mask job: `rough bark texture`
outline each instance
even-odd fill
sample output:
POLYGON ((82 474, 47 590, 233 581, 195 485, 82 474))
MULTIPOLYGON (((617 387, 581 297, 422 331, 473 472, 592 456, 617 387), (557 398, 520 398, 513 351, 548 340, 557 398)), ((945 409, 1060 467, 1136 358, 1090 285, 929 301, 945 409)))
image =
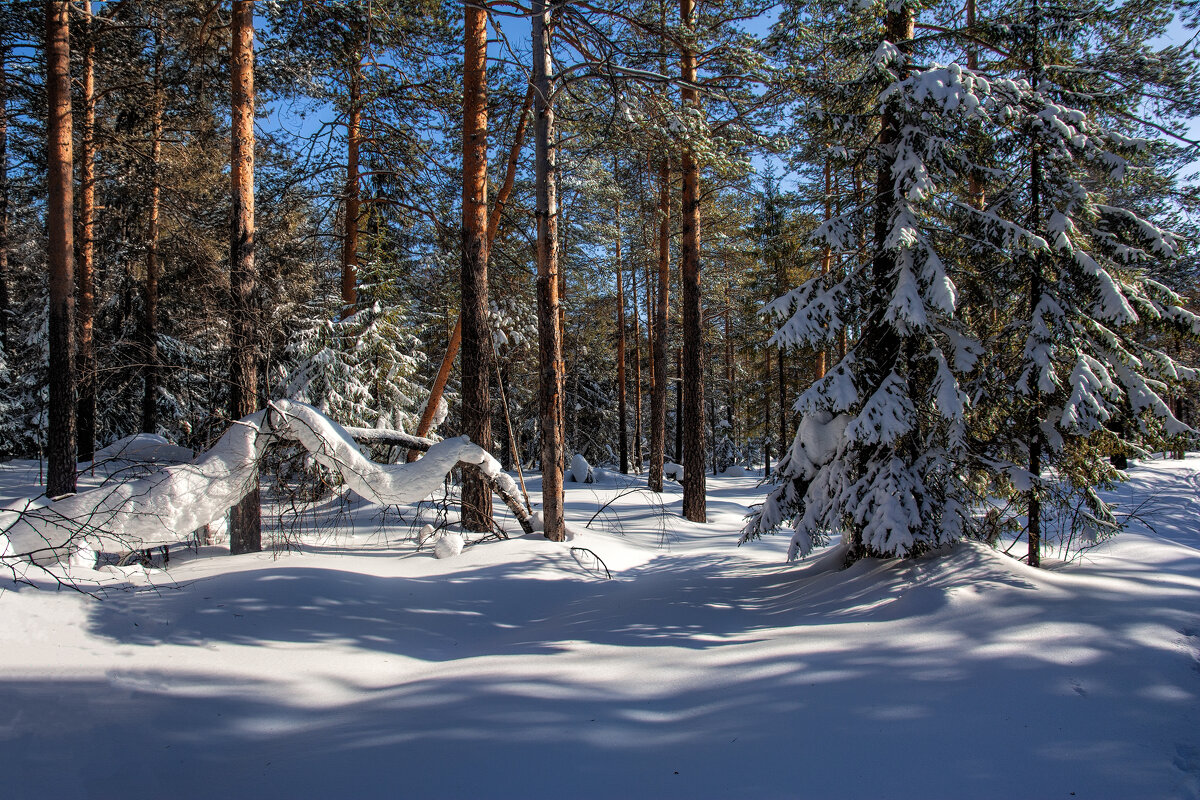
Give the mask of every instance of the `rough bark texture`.
POLYGON ((670 175, 668 162, 664 157, 659 167, 657 288, 653 322, 654 377, 650 405, 650 447, 647 481, 649 490, 663 492, 663 473, 666 427, 666 397, 668 381, 668 330, 670 211, 670 175))
MULTIPOLYGON (((487 215, 487 158, 486 11, 468 5, 465 9, 463 107, 463 164, 461 298, 462 340, 462 431, 474 443, 487 450, 491 449, 490 393, 489 388, 491 345, 488 322, 487 215)), ((464 476, 463 497, 463 525, 467 530, 479 532, 488 530, 491 522, 491 496, 486 486, 476 476, 464 476)))
POLYGON ((74 492, 76 488, 76 433, 73 220, 73 158, 68 7, 66 0, 46 0, 46 84, 48 113, 47 136, 47 212, 49 303, 48 327, 49 375, 47 464, 47 495, 52 497, 74 492))
MULTIPOLYGON (((683 178, 681 266, 682 283, 683 399, 684 470, 683 493, 683 516, 693 522, 706 522, 706 447, 704 431, 704 363, 700 277, 700 219, 699 168, 693 153, 684 143, 682 157, 683 178)), ((696 53, 686 38, 681 53, 682 100, 685 108, 699 110, 697 91, 692 86, 696 80, 696 53)), ((695 25, 695 0, 680 0, 681 22, 691 36, 695 25)))
POLYGON ((95 134, 96 111, 94 65, 95 53, 95 32, 90 1, 82 5, 88 21, 82 67, 83 71, 82 94, 84 103, 81 135, 78 257, 76 274, 77 288, 77 358, 78 362, 77 447, 79 461, 91 461, 94 455, 96 398, 96 365, 94 344, 95 290, 94 265, 95 162, 96 153, 95 134))
POLYGON ((154 36, 154 57, 152 78, 150 171, 151 181, 146 239, 145 281, 143 287, 143 311, 141 333, 144 356, 143 372, 144 386, 142 409, 142 432, 157 433, 157 401, 159 377, 159 357, 157 340, 160 267, 159 248, 161 185, 161 161, 163 130, 164 96, 161 76, 163 57, 161 35, 157 28, 160 22, 156 17, 154 36))
MULTIPOLYGON (((233 207, 231 231, 231 312, 230 327, 231 349, 230 412, 231 419, 239 419, 255 411, 257 406, 257 378, 256 335, 253 310, 256 275, 254 252, 254 114, 253 1, 235 0, 233 5, 231 67, 232 92, 231 179, 233 207)), ((261 551, 261 526, 258 484, 253 490, 230 511, 230 552, 234 554, 261 551)))
POLYGON ((554 541, 564 541, 563 490, 564 440, 562 333, 559 318, 559 290, 557 170, 550 74, 552 67, 548 25, 550 21, 549 4, 544 0, 536 0, 532 22, 533 52, 534 121, 537 242, 537 282, 539 349, 539 415, 542 438, 543 497, 544 535, 554 541))
MULTIPOLYGON (((1030 408, 1027 429, 1029 462, 1028 469, 1033 479, 1027 494, 1027 564, 1040 568, 1041 514, 1040 484, 1042 469, 1042 439, 1041 424, 1044 404, 1035 388, 1034 400, 1030 408)), ((1036 131, 1030 130, 1030 203, 1029 226, 1035 232, 1041 229, 1041 217, 1042 167, 1036 131)), ((1030 74, 1031 83, 1036 86, 1042 77, 1042 58, 1040 38, 1041 13, 1039 3, 1035 0, 1032 5, 1030 25, 1033 35, 1033 61, 1030 74)), ((1029 288, 1029 311, 1031 319, 1045 289, 1039 259, 1036 254, 1031 258, 1029 288)))
POLYGON ((8 220, 9 188, 7 168, 8 117, 7 112, 8 85, 7 76, 7 47, 0 40, 0 356, 6 360, 11 356, 9 336, 9 308, 10 304, 8 272, 8 220))
MULTIPOLYGON (((823 172, 824 184, 824 218, 827 222, 833 217, 832 198, 831 165, 828 155, 825 159, 823 172)), ((814 382, 824 377, 827 370, 825 345, 823 345, 816 351, 813 372, 813 378, 814 382)), ((821 267, 821 275, 826 276, 830 272, 832 264, 832 248, 827 244, 822 248, 821 267)))
MULTIPOLYGON (((764 391, 764 456, 765 462, 764 477, 770 478, 772 470, 771 462, 772 454, 772 432, 771 391, 764 391)), ((771 375, 771 347, 765 348, 765 384, 769 386, 771 375)))
POLYGON ((641 467, 642 423, 642 389, 640 316, 638 312, 637 268, 631 270, 631 293, 634 312, 633 316, 634 368, 634 428, 632 461, 634 470, 640 471, 641 467))
POLYGON ((361 204, 359 170, 361 111, 360 63, 356 55, 352 69, 349 88, 349 107, 347 127, 347 168, 345 189, 344 230, 342 254, 341 293, 342 306, 341 317, 345 318, 354 313, 357 301, 356 285, 357 281, 359 221, 361 204))
MULTIPOLYGON (((623 288, 623 270, 621 250, 620 204, 618 200, 615 211, 617 231, 615 243, 615 262, 617 301, 617 378, 618 390, 619 446, 620 470, 622 474, 628 474, 630 465, 629 452, 626 385, 625 299, 623 288)), ((614 176, 617 170, 614 162, 614 176)))

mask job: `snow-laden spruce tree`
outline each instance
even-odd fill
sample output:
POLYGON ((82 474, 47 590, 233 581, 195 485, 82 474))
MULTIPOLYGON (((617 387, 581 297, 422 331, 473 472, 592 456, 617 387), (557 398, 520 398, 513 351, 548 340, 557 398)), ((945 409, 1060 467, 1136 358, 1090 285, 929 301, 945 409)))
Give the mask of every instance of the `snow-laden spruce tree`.
POLYGON ((292 338, 288 360, 291 364, 282 391, 286 397, 307 403, 344 425, 408 431, 415 427, 426 390, 414 380, 418 367, 425 358, 420 341, 411 331, 404 309, 396 306, 386 307, 377 302, 341 320, 324 317, 313 318, 292 338))
POLYGON ((777 345, 822 347, 834 341, 847 322, 849 298, 857 298, 861 331, 846 355, 800 397, 794 407, 802 419, 796 438, 779 465, 774 489, 743 530, 744 541, 788 523, 795 529, 790 555, 803 555, 835 533, 844 536, 848 558, 915 555, 958 538, 964 525, 965 398, 958 377, 972 369, 978 349, 956 318, 957 289, 940 255, 948 197, 965 178, 957 144, 968 121, 986 114, 977 92, 979 81, 956 65, 918 64, 914 57, 915 4, 896 2, 857 9, 858 31, 873 31, 878 45, 863 57, 864 73, 841 85, 842 96, 826 110, 832 129, 843 134, 850 160, 869 159, 876 171, 874 197, 823 224, 817 233, 835 252, 855 254, 862 245, 866 258, 847 258, 845 271, 822 274, 767 306, 782 322, 772 341, 777 345), (846 97, 855 93, 871 97, 872 119, 846 97))
POLYGON ((1179 252, 1179 240, 1148 217, 1170 197, 1170 180, 1160 180, 1172 146, 1154 132, 1169 130, 1147 118, 1149 97, 1159 97, 1157 112, 1185 116, 1195 111, 1196 60, 1180 48, 1151 49, 1145 42, 1170 18, 1171 4, 1151 2, 1112 8, 1087 2, 1070 8, 1027 0, 1002 21, 1019 34, 1002 53, 990 49, 992 68, 1006 68, 1013 77, 993 82, 990 134, 999 145, 988 172, 995 193, 983 209, 972 210, 978 241, 1001 305, 1011 311, 987 339, 987 357, 980 371, 974 449, 990 476, 989 494, 1014 501, 997 509, 1009 528, 1025 528, 1029 564, 1038 565, 1045 523, 1068 521, 1069 534, 1091 539, 1116 531, 1117 519, 1093 488, 1120 475, 1104 456, 1137 453, 1157 434, 1180 435, 1191 431, 1171 413, 1171 388, 1197 375, 1168 355, 1168 341, 1200 333, 1200 320, 1184 308, 1181 298, 1154 277, 1166 274, 1179 252), (1156 197, 1138 189, 1153 185, 1156 197))

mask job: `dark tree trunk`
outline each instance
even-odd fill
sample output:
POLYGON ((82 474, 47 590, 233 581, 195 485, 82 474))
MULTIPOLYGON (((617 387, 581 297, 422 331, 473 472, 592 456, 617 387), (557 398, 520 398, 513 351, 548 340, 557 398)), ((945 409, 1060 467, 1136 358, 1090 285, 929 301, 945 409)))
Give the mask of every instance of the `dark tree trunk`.
MULTIPOLYGON (((704 361, 700 277, 700 215, 699 168, 693 151, 684 143, 682 155, 683 191, 682 198, 682 238, 681 255, 683 330, 683 405, 684 449, 683 516, 690 521, 706 523, 706 446, 704 432, 704 361)), ((699 110, 698 94, 694 87, 697 72, 696 53, 689 40, 693 35, 696 21, 695 0, 680 0, 681 22, 687 30, 681 54, 682 100, 684 106, 699 110)))
POLYGON ((95 47, 95 31, 90 1, 84 3, 83 8, 88 20, 83 58, 83 96, 84 104, 81 137, 79 223, 77 290, 78 373, 79 377, 77 416, 77 443, 79 460, 91 461, 94 457, 96 397, 96 365, 94 344, 95 290, 94 259, 95 174, 95 122, 96 110, 94 69, 95 47))
POLYGON ((641 468, 642 420, 641 335, 637 284, 637 269, 633 268, 631 272, 631 289, 633 312, 634 365, 634 428, 632 461, 634 470, 639 472, 641 468))
POLYGON ((676 347, 675 410, 674 443, 674 455, 676 463, 683 464, 683 404, 682 387, 683 365, 682 347, 676 347))
POLYGON ((73 158, 68 3, 64 0, 46 0, 46 85, 48 110, 47 141, 48 196, 47 209, 49 303, 48 327, 49 375, 47 465, 46 495, 53 497, 74 492, 76 488, 76 430, 73 223, 73 158))
MULTIPOLYGON (((1041 530, 1041 506, 1040 487, 1042 468, 1042 443, 1041 422, 1044 405, 1035 387, 1027 427, 1029 458, 1028 469, 1032 479, 1027 495, 1027 564, 1040 568, 1041 530)), ((1036 130, 1030 130, 1030 230, 1035 232, 1041 229, 1041 214, 1042 168, 1036 130)), ((1030 23, 1033 41, 1033 60, 1030 73, 1031 84, 1036 85, 1042 76, 1042 58, 1040 36, 1041 15, 1038 0, 1033 0, 1030 23)), ((1030 258, 1029 305, 1030 319, 1039 304, 1044 290, 1040 260, 1036 253, 1030 258)))
POLYGON ((7 64, 8 50, 6 45, 0 37, 0 356, 7 361, 11 357, 9 308, 11 304, 8 271, 8 254, 9 248, 8 231, 9 185, 7 167, 8 122, 7 107, 8 91, 7 64))
POLYGON ((650 445, 648 489, 659 492, 663 491, 663 473, 666 427, 666 397, 668 381, 668 332, 670 205, 670 174, 668 161, 664 158, 659 165, 657 288, 653 322, 654 379, 651 395, 650 418, 650 445))
POLYGON ((158 324, 158 308, 160 269, 159 246, 161 185, 161 157, 163 130, 164 99, 161 73, 163 58, 161 34, 158 28, 160 22, 156 17, 154 33, 154 53, 151 119, 151 150, 150 159, 151 183, 146 241, 147 241, 141 334, 144 354, 144 388, 142 410, 142 432, 157 433, 157 400, 159 379, 158 324))
POLYGON ((563 465, 564 461, 562 328, 559 318, 559 288, 557 174, 554 122, 550 75, 552 66, 549 32, 550 14, 548 0, 536 0, 532 22, 533 52, 533 84, 535 91, 536 202, 537 238, 537 279, 539 346, 539 414, 542 437, 543 505, 544 536, 556 542, 566 539, 563 512, 563 465))
MULTIPOLYGON (((475 443, 486 450, 491 450, 490 385, 491 343, 488 323, 487 180, 487 55, 486 12, 482 8, 466 6, 464 44, 462 250, 461 276, 462 362, 462 431, 475 443)), ((463 483, 463 527, 469 531, 482 532, 490 529, 492 513, 491 494, 485 484, 474 475, 465 475, 463 483)))
POLYGON ((356 53, 349 82, 349 103, 347 129, 347 168, 345 189, 344 228, 342 255, 341 294, 342 306, 341 315, 343 319, 354 313, 357 301, 358 236, 361 202, 359 172, 359 163, 361 112, 360 104, 361 94, 360 79, 361 63, 356 53))
MULTIPOLYGON (((617 301, 617 378, 618 390, 619 446, 620 470, 622 474, 628 474, 630 464, 629 453, 626 384, 625 317, 625 300, 623 288, 623 266, 621 256, 620 204, 618 200, 616 207, 616 216, 617 234, 615 244, 615 262, 617 301)), ((614 177, 616 172, 616 165, 614 161, 614 177)))
POLYGON ((765 409, 764 428, 764 447, 765 469, 764 476, 769 478, 771 474, 772 442, 771 401, 771 393, 769 389, 771 378, 771 351, 769 346, 765 350, 765 385, 769 388, 764 393, 765 409))
MULTIPOLYGON (((883 315, 894 287, 895 253, 886 247, 895 200, 895 184, 893 166, 895 145, 899 138, 900 120, 891 106, 884 106, 878 143, 880 157, 877 173, 874 226, 874 254, 871 269, 871 301, 872 317, 866 321, 863 351, 868 359, 867 370, 870 391, 877 387, 895 367, 900 355, 900 339, 895 329, 884 320, 883 315)), ((886 12, 884 37, 907 55, 911 51, 915 19, 913 7, 905 1, 886 12)), ((847 562, 872 554, 863 546, 861 526, 852 529, 847 562)))
MULTIPOLYGON (((232 191, 230 332, 231 346, 230 417, 235 421, 257 410, 257 332, 254 318, 253 301, 257 276, 254 249, 255 219, 254 194, 254 112, 255 105, 253 39, 253 0, 235 0, 233 5, 231 65, 231 187, 232 191)), ((253 489, 230 512, 230 553, 235 554, 261 551, 261 526, 259 492, 255 475, 253 489)))

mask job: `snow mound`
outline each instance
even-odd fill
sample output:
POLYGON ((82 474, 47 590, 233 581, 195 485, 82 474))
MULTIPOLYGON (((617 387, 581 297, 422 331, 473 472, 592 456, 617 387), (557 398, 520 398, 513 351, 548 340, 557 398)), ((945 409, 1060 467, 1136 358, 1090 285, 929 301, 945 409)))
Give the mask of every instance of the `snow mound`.
POLYGON ((443 532, 436 543, 434 549, 434 554, 436 558, 441 559, 451 558, 458 555, 462 552, 464 545, 464 538, 462 534, 458 532, 443 532))
POLYGON ((593 483, 593 478, 592 467, 581 454, 576 454, 572 457, 571 466, 569 472, 572 480, 578 483, 593 483))
POLYGON ((178 464, 191 462, 196 454, 190 449, 172 444, 166 438, 153 434, 140 433, 119 439, 95 452, 94 462, 119 460, 140 463, 159 463, 178 464))
POLYGON ((682 465, 672 462, 665 462, 663 468, 663 477, 682 482, 684 475, 684 469, 682 465))
POLYGON ((745 467, 738 465, 731 465, 724 470, 723 475, 730 477, 745 477, 747 473, 745 467))

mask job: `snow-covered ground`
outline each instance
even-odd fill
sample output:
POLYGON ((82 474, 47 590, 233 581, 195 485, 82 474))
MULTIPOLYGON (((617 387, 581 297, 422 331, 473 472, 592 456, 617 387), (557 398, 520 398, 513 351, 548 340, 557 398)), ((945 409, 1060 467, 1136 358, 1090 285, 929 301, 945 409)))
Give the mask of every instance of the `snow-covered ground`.
MULTIPOLYGON (((169 570, 119 576, 75 569, 75 579, 101 581, 100 597, 6 585, 0 600, 0 795, 7 798, 536 797, 1200 798, 1200 458, 1182 462, 1143 462, 1118 492, 1127 508, 1148 497, 1147 522, 1070 564, 1039 572, 977 544, 962 543, 948 554, 907 562, 863 562, 843 571, 836 550, 785 565, 786 535, 736 547, 745 508, 766 493, 754 477, 710 477, 709 525, 680 520, 677 486, 661 498, 609 484, 567 485, 567 510, 576 540, 558 545, 534 536, 481 544, 443 561, 416 547, 409 524, 384 524, 369 505, 330 517, 342 531, 308 538, 303 551, 228 558, 216 547, 188 557, 176 552, 169 570), (589 547, 612 571, 609 581, 590 555, 569 548, 589 547)), ((0 465, 0 497, 22 497, 37 465, 0 465)))

